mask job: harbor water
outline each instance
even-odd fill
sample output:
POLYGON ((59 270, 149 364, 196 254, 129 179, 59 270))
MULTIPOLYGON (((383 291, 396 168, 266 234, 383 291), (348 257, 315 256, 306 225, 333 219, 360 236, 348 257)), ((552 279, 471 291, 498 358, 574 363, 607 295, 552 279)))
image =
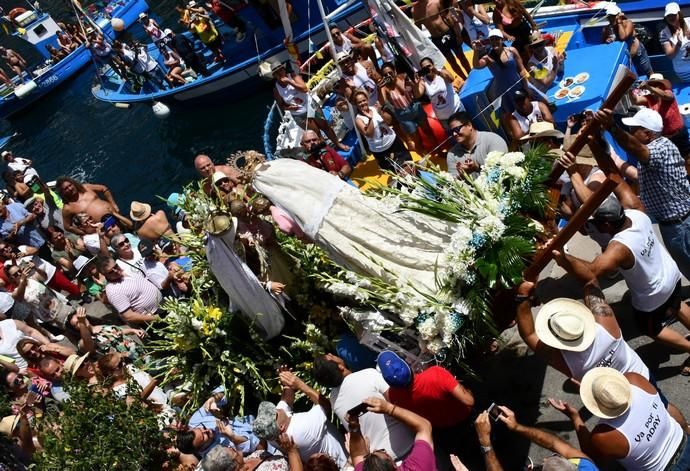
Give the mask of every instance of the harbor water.
MULTIPOLYGON (((262 150, 263 123, 273 98, 268 86, 250 96, 191 108, 173 108, 170 116, 163 120, 156 118, 149 105, 143 104, 120 110, 91 96, 91 85, 94 78, 94 67, 89 65, 62 86, 10 120, 0 123, 0 136, 19 133, 6 148, 14 151, 16 155, 32 159, 42 178, 48 182, 60 175, 71 175, 83 181, 105 184, 111 188, 123 213, 128 213, 129 202, 133 200, 148 202, 159 208, 165 204, 156 196, 164 197, 196 178, 192 160, 198 151, 207 153, 218 163, 234 151, 248 148, 262 150)), ((160 2, 150 1, 151 13, 161 26, 181 31, 174 0, 165 0, 160 2)), ((60 20, 76 22, 61 0, 46 0, 40 6, 60 20)), ((146 40, 140 25, 135 24, 125 36, 146 40)), ((18 5, 2 1, 5 11, 18 5)), ((17 43, 4 36, 0 44, 17 43)), ((244 41, 253 41, 249 36, 244 41)))

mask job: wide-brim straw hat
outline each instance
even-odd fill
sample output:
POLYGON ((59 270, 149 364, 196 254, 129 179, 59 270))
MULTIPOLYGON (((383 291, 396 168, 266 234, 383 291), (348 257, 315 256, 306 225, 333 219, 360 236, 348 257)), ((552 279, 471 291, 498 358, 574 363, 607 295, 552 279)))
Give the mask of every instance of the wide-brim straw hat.
POLYGON ((65 361, 63 365, 63 370, 72 376, 74 376, 86 359, 90 353, 87 353, 81 356, 74 354, 70 355, 65 361))
MULTIPOLYGON (((574 158, 577 164, 596 166, 599 165, 594 157, 590 147, 586 143, 574 158)), ((571 135, 564 139, 564 149, 568 150, 575 140, 576 136, 571 135)))
POLYGON ((4 435, 8 437, 11 437, 19 422, 20 417, 19 414, 11 415, 3 417, 0 421, 0 434, 4 435))
POLYGON ((535 330, 540 341, 556 349, 578 352, 586 350, 594 341, 596 334, 596 322, 592 313, 584 304, 569 298, 556 298, 545 304, 538 313, 535 320, 535 330))
POLYGON ((138 221, 142 221, 146 219, 151 215, 152 209, 150 205, 146 203, 142 203, 137 201, 132 201, 130 208, 130 216, 133 220, 138 221))
POLYGON ((594 415, 600 418, 609 419, 620 417, 628 411, 632 402, 632 396, 630 383, 622 373, 612 368, 606 367, 597 367, 588 371, 581 380, 580 391, 580 396, 583 403, 588 410, 594 415))
POLYGON ((552 123, 545 121, 539 121, 531 124, 528 133, 519 140, 523 141, 545 137, 555 137, 560 139, 564 137, 564 134, 560 131, 556 129, 552 123))

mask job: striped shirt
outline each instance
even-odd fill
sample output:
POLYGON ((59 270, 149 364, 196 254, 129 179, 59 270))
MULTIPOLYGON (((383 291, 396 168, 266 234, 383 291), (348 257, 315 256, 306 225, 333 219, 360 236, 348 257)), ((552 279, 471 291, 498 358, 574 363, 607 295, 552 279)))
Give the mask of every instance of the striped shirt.
POLYGON ((659 137, 647 145, 649 152, 649 162, 638 162, 640 189, 640 197, 649 215, 659 222, 669 221, 684 218, 690 211, 690 185, 688 181, 683 159, 677 147, 666 137, 659 137))
POLYGON ((140 276, 125 276, 120 282, 110 282, 106 285, 105 290, 109 303, 121 314, 130 309, 138 313, 142 313, 155 314, 158 309, 162 296, 158 288, 148 280, 140 276))

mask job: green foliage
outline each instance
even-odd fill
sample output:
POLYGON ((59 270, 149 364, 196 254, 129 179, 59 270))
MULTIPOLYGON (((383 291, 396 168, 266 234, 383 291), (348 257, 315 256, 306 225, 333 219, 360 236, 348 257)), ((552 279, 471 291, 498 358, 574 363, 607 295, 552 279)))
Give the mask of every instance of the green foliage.
POLYGON ((105 393, 91 389, 81 382, 74 382, 66 387, 72 399, 62 404, 60 412, 45 414, 39 424, 39 429, 43 450, 34 455, 36 470, 88 471, 131 471, 160 469, 165 456, 166 441, 159 427, 155 413, 146 407, 137 395, 130 401, 116 398, 111 392, 105 393))

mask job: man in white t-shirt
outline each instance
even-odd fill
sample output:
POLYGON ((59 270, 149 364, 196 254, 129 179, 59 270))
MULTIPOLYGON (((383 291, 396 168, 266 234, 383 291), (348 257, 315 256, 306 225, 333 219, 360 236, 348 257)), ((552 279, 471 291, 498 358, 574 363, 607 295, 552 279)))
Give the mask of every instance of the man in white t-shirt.
POLYGON ((280 434, 285 433, 293 440, 299 451, 302 461, 306 463, 313 454, 323 453, 333 458, 341 470, 347 462, 347 457, 343 443, 343 438, 333 424, 329 422, 327 413, 331 407, 325 402, 326 410, 320 402, 320 395, 287 370, 280 373, 283 386, 283 391, 280 402, 276 405, 269 402, 262 402, 259 407, 257 416, 253 424, 253 431, 257 437, 270 441, 273 446, 278 447, 277 440, 280 434), (314 403, 311 409, 306 412, 293 413, 292 409, 297 384, 314 403))
MULTIPOLYGON (((18 320, 10 319, 0 321, 0 355, 11 358, 16 366, 21 370, 26 369, 28 365, 25 359, 19 353, 16 348, 19 341, 24 338, 32 338, 44 345, 51 343, 49 339, 43 335, 37 330, 18 320)), ((12 296, 4 292, 0 292, 0 312, 4 317, 10 310, 14 304, 12 296)))
MULTIPOLYGON (((347 416, 349 411, 362 403, 364 399, 371 397, 384 398, 384 394, 390 388, 379 371, 370 368, 354 372, 349 370, 342 359, 331 354, 315 358, 313 376, 319 384, 331 388, 330 401, 333 410, 344 426, 348 428, 347 416)), ((414 443, 414 433, 402 423, 391 417, 379 414, 365 413, 359 420, 362 435, 369 441, 369 450, 384 450, 396 460, 402 459, 411 449, 414 443)))

